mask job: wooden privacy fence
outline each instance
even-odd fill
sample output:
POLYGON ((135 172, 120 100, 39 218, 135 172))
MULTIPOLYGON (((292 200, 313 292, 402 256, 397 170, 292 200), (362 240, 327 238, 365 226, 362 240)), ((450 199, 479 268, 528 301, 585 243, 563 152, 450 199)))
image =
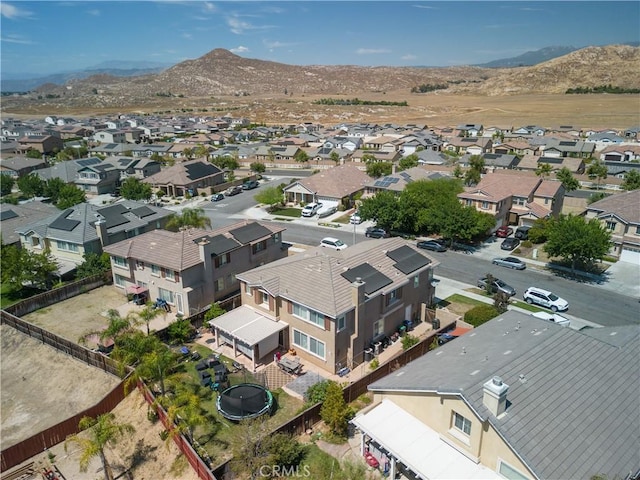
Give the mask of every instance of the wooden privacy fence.
POLYGON ((101 274, 85 278, 80 280, 46 292, 30 297, 5 308, 6 311, 18 317, 22 316, 37 310, 54 304, 104 285, 110 282, 110 273, 105 274, 101 274))
MULTIPOLYGON (((216 478, 211 470, 205 463, 202 458, 198 455, 184 435, 181 434, 173 436, 173 440, 179 449, 185 456, 187 460, 200 479, 205 480, 216 480, 216 478)), ((163 407, 155 403, 155 397, 148 387, 144 383, 139 381, 138 387, 148 404, 154 406, 159 418, 166 430, 170 430, 176 427, 170 423, 166 412, 163 407)))

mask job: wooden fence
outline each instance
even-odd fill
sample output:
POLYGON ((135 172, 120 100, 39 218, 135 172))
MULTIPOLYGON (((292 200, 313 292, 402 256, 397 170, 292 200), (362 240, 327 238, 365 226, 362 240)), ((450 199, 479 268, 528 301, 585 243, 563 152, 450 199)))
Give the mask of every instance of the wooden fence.
POLYGON ((80 280, 63 286, 28 298, 7 307, 6 311, 18 317, 22 316, 37 310, 54 304, 109 283, 111 281, 110 270, 108 274, 101 274, 85 278, 80 280))

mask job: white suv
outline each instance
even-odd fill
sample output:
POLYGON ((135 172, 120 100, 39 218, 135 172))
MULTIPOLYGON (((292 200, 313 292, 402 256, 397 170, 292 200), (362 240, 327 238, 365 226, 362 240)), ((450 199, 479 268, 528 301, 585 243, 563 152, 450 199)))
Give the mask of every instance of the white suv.
POLYGON ((330 237, 326 237, 321 240, 320 247, 325 247, 337 250, 342 250, 347 248, 347 245, 340 240, 336 238, 330 237))
POLYGON ((311 217, 315 215, 322 207, 322 203, 309 203, 302 209, 301 216, 306 217, 311 217))
POLYGON ((554 312, 567 310, 569 306, 568 302, 549 291, 534 287, 530 287, 524 292, 523 297, 526 302, 530 304, 534 303, 550 309, 554 312))

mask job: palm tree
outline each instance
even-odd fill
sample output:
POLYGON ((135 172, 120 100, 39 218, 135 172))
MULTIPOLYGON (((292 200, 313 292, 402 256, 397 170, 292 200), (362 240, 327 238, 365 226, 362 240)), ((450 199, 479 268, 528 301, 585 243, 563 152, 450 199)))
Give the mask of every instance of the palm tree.
POLYGON ((113 413, 110 412, 100 415, 96 418, 86 416, 81 419, 78 426, 81 430, 87 430, 87 435, 75 434, 71 435, 65 440, 64 447, 66 452, 70 443, 74 443, 80 447, 80 455, 79 462, 81 471, 86 473, 91 459, 98 456, 102 463, 105 480, 113 480, 114 478, 111 467, 106 458, 105 451, 106 446, 114 446, 123 435, 133 433, 135 430, 133 426, 129 424, 118 424, 113 413))
POLYGON ((172 214, 166 225, 166 230, 177 231, 188 227, 195 228, 202 228, 207 227, 211 228, 211 219, 205 215, 203 208, 184 208, 180 214, 172 214))
POLYGON ((177 356, 167 347, 158 340, 157 337, 148 337, 157 339, 157 343, 152 350, 143 356, 139 365, 136 369, 137 376, 154 380, 159 381, 160 391, 162 396, 166 394, 165 381, 167 375, 177 363, 177 356))
POLYGON ((149 301, 142 310, 137 313, 137 315, 141 321, 145 322, 147 331, 147 335, 150 335, 150 321, 152 320, 162 313, 164 310, 154 308, 153 304, 149 301))
POLYGON ((543 179, 548 177, 551 175, 553 168, 549 163, 544 162, 539 164, 538 165, 534 173, 538 176, 543 178, 543 179))
POLYGON ((193 152, 195 156, 200 157, 205 157, 208 162, 209 158, 209 150, 207 146, 202 144, 200 144, 195 147, 194 152, 193 152))

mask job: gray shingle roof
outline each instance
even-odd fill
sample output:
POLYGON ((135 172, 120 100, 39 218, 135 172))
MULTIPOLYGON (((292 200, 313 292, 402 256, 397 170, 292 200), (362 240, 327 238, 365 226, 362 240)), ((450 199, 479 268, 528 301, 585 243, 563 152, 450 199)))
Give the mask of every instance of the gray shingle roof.
POLYGON ((346 271, 368 264, 378 272, 392 281, 382 287, 380 291, 368 292, 373 295, 394 290, 417 274, 418 270, 412 272, 408 275, 403 274, 396 266, 397 261, 386 254, 403 246, 410 248, 422 257, 431 260, 427 267, 435 267, 439 263, 434 261, 423 251, 416 248, 413 243, 398 237, 386 239, 365 241, 339 252, 319 247, 308 250, 304 253, 282 259, 237 275, 237 278, 251 285, 263 288, 271 294, 289 299, 332 317, 334 317, 353 309, 351 281, 343 275, 346 271))
POLYGON ((598 335, 574 331, 519 312, 510 311, 422 357, 369 386, 372 391, 425 391, 458 393, 483 420, 487 419, 539 478, 550 479, 585 478, 604 472, 608 478, 623 478, 640 468, 640 410, 638 401, 640 390, 640 325, 595 329, 598 335), (483 384, 496 374, 510 387, 507 394, 508 407, 505 415, 496 419, 483 404, 483 384), (614 342, 600 340, 607 330, 614 342))

